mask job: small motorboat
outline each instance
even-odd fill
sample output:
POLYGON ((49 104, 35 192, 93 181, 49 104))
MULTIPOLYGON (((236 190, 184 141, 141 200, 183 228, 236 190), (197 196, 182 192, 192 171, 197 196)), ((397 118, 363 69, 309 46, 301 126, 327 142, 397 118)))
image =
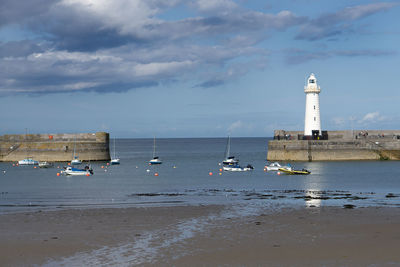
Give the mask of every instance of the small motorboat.
POLYGON ((76 168, 69 166, 68 167, 64 167, 64 170, 60 172, 66 175, 70 175, 77 176, 79 175, 90 176, 94 174, 92 169, 90 166, 86 166, 82 169, 76 168))
POLYGON ((235 163, 236 164, 224 164, 223 166, 223 170, 226 171, 238 172, 249 171, 253 170, 254 168, 253 166, 249 164, 245 167, 241 167, 239 164, 235 163))
POLYGON ((53 163, 45 161, 40 161, 42 162, 39 162, 38 166, 41 168, 49 168, 53 167, 53 163))
POLYGON ((284 168, 279 168, 279 172, 280 171, 286 174, 293 175, 307 175, 311 173, 311 172, 303 168, 302 170, 297 170, 291 168, 291 167, 288 167, 284 168))
POLYGON ((281 168, 288 168, 291 166, 281 166, 278 162, 274 162, 266 165, 265 164, 264 171, 278 171, 280 167, 281 168))
POLYGON ((18 164, 21 165, 38 165, 39 162, 32 159, 33 158, 28 158, 26 159, 25 159, 18 161, 18 164))

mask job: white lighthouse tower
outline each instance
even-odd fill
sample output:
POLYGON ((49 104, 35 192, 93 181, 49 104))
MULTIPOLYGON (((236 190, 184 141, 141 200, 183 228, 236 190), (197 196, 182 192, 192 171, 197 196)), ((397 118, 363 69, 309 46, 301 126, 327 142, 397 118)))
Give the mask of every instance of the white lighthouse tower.
POLYGON ((304 134, 306 136, 310 136, 316 133, 315 131, 318 131, 318 135, 321 135, 320 111, 319 104, 319 98, 320 88, 317 84, 316 76, 312 73, 309 77, 307 81, 307 85, 303 88, 306 95, 305 123, 304 134))

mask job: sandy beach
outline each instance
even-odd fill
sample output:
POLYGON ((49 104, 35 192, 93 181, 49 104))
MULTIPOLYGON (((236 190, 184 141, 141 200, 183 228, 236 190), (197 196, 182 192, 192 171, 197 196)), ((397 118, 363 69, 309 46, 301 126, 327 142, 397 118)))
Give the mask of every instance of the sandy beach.
POLYGON ((261 209, 249 215, 240 214, 241 206, 204 206, 155 207, 143 208, 120 208, 69 210, 8 214, 0 215, 0 266, 7 266, 133 266, 287 266, 398 266, 400 262, 400 209, 391 207, 376 207, 345 209, 341 207, 261 209))

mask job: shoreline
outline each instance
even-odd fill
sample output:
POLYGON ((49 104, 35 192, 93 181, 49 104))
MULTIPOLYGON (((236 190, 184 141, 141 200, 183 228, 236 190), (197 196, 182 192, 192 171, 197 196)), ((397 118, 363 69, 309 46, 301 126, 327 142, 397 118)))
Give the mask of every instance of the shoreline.
POLYGON ((0 215, 0 266, 48 266, 71 265, 100 266, 113 265, 132 266, 136 265, 155 266, 161 265, 188 266, 240 265, 245 266, 263 265, 282 266, 362 266, 374 264, 381 266, 395 265, 400 263, 398 248, 400 244, 400 208, 390 207, 366 207, 351 209, 345 209, 341 207, 298 207, 294 208, 282 207, 276 204, 265 207, 242 205, 175 206, 171 207, 148 207, 77 209, 55 211, 29 212, 0 215))

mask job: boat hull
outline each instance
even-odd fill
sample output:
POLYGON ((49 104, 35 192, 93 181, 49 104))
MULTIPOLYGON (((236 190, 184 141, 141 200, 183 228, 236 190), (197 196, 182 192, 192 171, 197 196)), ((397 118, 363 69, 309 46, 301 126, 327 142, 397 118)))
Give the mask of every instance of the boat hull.
POLYGON ((18 164, 21 165, 38 165, 39 162, 31 159, 26 159, 18 161, 18 164))
POLYGON ((240 172, 249 171, 253 170, 253 168, 245 167, 246 168, 239 167, 235 167, 223 166, 223 170, 225 171, 236 172, 240 172))
POLYGON ((307 175, 311 173, 310 171, 306 170, 297 170, 281 168, 278 170, 286 174, 293 175, 307 175))
POLYGON ((111 165, 119 165, 120 164, 120 160, 118 159, 113 159, 110 161, 111 165))

